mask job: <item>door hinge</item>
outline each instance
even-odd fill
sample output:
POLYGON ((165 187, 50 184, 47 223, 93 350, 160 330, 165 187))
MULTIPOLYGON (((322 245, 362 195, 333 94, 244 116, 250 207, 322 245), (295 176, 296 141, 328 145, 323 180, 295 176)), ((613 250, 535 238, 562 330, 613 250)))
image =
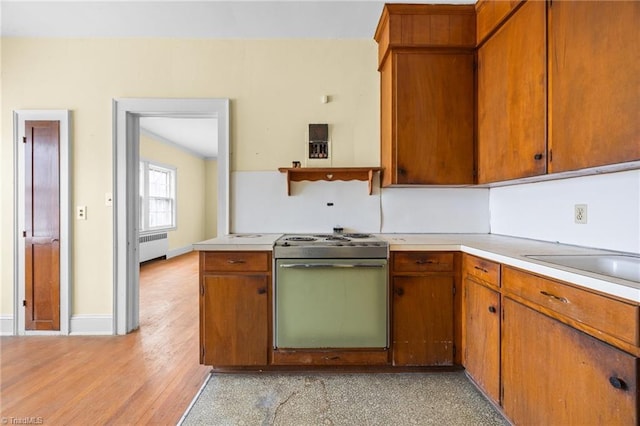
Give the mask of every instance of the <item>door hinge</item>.
POLYGON ((456 293, 456 286, 454 285, 452 289, 453 295, 457 294, 456 293))
POLYGON ((453 357, 456 357, 457 351, 456 345, 453 345, 453 357))
POLYGON ((23 138, 23 143, 26 143, 27 141, 27 140, 26 136, 23 136, 22 140, 23 138))
POLYGON ((23 237, 25 237, 26 239, 27 233, 26 235, 26 231, 23 231, 23 237))
POLYGON ((26 307, 27 305, 27 301, 25 300, 24 299, 22 303, 23 307, 26 307))
POLYGON ((205 293, 204 283, 203 285, 202 283, 201 288, 201 295, 204 295, 205 293))
POLYGON ((551 148, 549 151, 549 162, 552 162, 553 159, 552 150, 551 148))
POLYGON ((201 359, 204 360, 205 354, 205 347, 203 346, 201 346, 201 359))

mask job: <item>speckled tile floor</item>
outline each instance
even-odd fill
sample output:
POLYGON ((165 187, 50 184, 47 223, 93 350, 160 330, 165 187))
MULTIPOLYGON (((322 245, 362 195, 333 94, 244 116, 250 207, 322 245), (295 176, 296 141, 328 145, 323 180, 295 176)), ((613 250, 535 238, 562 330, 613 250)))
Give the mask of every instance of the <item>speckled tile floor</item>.
POLYGON ((509 425, 503 418, 475 388, 462 372, 438 373, 348 374, 319 373, 299 374, 266 373, 256 374, 212 374, 196 401, 183 419, 182 425, 415 425, 509 425))

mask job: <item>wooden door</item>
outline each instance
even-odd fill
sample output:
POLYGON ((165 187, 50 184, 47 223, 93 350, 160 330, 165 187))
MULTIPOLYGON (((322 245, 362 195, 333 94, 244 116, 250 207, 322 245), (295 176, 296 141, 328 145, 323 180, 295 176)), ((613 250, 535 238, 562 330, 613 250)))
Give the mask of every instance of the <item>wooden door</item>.
POLYGON ((488 183, 545 174, 547 154, 546 137, 546 73, 545 2, 531 1, 526 3, 478 50, 478 183, 488 183))
POLYGON ((25 121, 25 128, 25 250, 25 330, 60 330, 60 325, 60 186, 59 177, 59 121, 25 121))
POLYGON ((640 36, 640 1, 557 1, 550 6, 549 34, 550 52, 549 62, 550 84, 550 146, 553 154, 549 172, 559 172, 609 164, 640 160, 640 36))
POLYGON ((268 308, 267 291, 269 287, 269 275, 222 275, 208 274, 203 276, 201 295, 202 310, 201 323, 203 353, 201 357, 201 363, 216 366, 250 366, 267 364, 268 342, 268 308))
POLYGON ((492 400, 499 404, 500 396, 500 294, 467 278, 465 282, 464 293, 465 349, 465 367, 467 372, 492 400))
POLYGON ((453 304, 453 292, 454 278, 450 276, 434 276, 397 276, 393 278, 393 365, 433 366, 453 364, 454 327, 453 304))
POLYGON ((505 414, 517 425, 638 425, 638 390, 637 386, 638 370, 638 359, 611 346, 505 297, 503 304, 502 366, 503 388, 503 406, 505 414))
POLYGON ((473 150, 474 120, 474 57, 472 53, 441 53, 412 51, 408 52, 393 53, 395 73, 393 80, 395 92, 395 136, 396 184, 473 184, 474 155, 473 150))

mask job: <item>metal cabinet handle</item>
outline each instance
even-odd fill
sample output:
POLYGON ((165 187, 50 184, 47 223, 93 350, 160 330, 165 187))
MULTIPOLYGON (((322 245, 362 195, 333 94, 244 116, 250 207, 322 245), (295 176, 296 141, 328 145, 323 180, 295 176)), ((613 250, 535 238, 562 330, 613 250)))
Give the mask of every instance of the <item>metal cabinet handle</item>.
POLYGON ((243 264, 247 262, 245 260, 241 260, 229 259, 227 262, 227 263, 232 264, 243 264))
POLYGON ((266 288, 259 288, 257 293, 260 295, 265 294, 266 294, 267 291, 266 288))
POLYGON ((487 270, 483 268, 478 266, 474 266, 474 269, 478 270, 484 273, 488 273, 488 270, 487 270))
POLYGON ((534 159, 537 160, 541 160, 543 158, 543 154, 539 153, 538 153, 534 155, 534 159))
POLYGON ((397 294, 399 296, 403 296, 404 294, 404 289, 399 287, 396 287, 394 290, 395 294, 397 294))
POLYGON ((568 303, 568 299, 561 297, 555 295, 542 290, 539 292, 543 295, 556 300, 563 303, 568 303))
POLYGON ((437 263, 431 260, 419 259, 414 262, 419 265, 428 264, 432 264, 437 263))
POLYGON ((377 264, 305 264, 299 263, 301 264, 280 264, 279 267, 282 268, 304 268, 309 269, 332 268, 384 268, 386 265, 381 263, 377 264))
POLYGON ((497 311, 497 309, 493 306, 489 306, 488 309, 489 312, 492 313, 496 313, 497 311))
POLYGON ((613 376, 609 378, 609 381, 612 386, 617 389, 626 390, 628 389, 627 385, 624 380, 614 376, 613 376))

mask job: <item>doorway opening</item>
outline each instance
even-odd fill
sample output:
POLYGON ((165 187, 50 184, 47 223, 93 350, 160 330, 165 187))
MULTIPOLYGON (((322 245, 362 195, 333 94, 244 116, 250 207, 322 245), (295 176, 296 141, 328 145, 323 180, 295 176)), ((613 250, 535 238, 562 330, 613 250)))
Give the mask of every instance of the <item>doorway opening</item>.
POLYGON ((218 145, 217 162, 217 194, 216 223, 217 235, 229 234, 229 99, 148 99, 118 99, 113 101, 114 121, 114 306, 113 326, 114 334, 125 334, 139 328, 139 265, 140 253, 139 248, 140 212, 140 121, 156 118, 177 119, 215 119, 218 145))

